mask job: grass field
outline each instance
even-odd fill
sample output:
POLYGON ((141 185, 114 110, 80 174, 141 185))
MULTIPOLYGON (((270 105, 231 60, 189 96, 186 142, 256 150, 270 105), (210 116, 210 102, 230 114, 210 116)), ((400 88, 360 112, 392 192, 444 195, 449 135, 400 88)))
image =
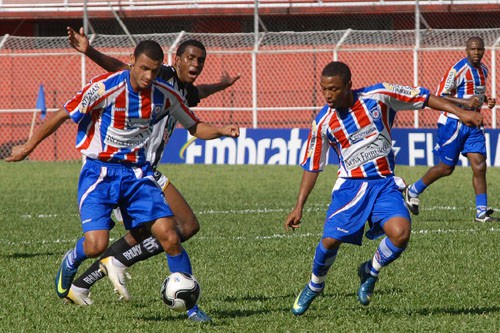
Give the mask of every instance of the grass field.
MULTIPOLYGON (((296 318, 291 315, 290 309, 295 297, 308 280, 315 247, 319 239, 332 185, 336 176, 336 167, 331 167, 322 174, 309 200, 301 228, 293 233, 284 233, 283 220, 294 205, 302 170, 298 167, 270 166, 162 166, 193 207, 203 225, 200 233, 185 244, 192 261, 195 275, 202 285, 201 307, 215 319, 211 325, 199 325, 185 321, 185 315, 172 312, 163 305, 159 293, 160 286, 168 271, 163 254, 130 268, 133 279, 128 283, 133 300, 127 304, 118 300, 108 280, 99 281, 92 290, 93 306, 83 307, 62 304, 53 290, 53 279, 65 251, 73 246, 81 231, 76 204, 76 188, 80 165, 25 162, 10 165, 0 160, 0 332, 500 332, 500 224, 474 224, 474 199, 469 168, 460 168, 451 176, 432 186, 422 197, 423 211, 413 221, 412 238, 408 249, 400 259, 383 271, 371 305, 365 308, 357 303, 355 295, 359 282, 356 272, 359 263, 371 257, 378 242, 365 240, 362 247, 347 245, 343 247, 329 275, 324 295, 318 298, 304 316, 296 318)), ((490 206, 499 208, 500 169, 489 169, 488 176, 490 206)), ((426 170, 422 167, 398 167, 398 174, 412 182, 426 170)), ((119 224, 112 232, 112 238, 117 239, 125 232, 119 224)), ((80 273, 91 264, 89 259, 80 268, 80 273)))

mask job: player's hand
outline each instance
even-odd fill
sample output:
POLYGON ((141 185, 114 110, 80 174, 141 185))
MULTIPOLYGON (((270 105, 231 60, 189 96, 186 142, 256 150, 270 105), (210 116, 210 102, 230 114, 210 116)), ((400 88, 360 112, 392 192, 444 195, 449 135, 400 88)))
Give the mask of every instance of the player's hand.
POLYGON ((491 97, 487 97, 487 100, 486 100, 488 108, 492 109, 493 108, 495 107, 496 103, 496 99, 491 97))
POLYGON ((14 146, 11 151, 11 155, 5 158, 6 163, 7 162, 15 162, 24 160, 31 152, 31 151, 26 144, 15 146, 14 146))
POLYGON ((284 225, 285 230, 288 231, 290 230, 295 231, 295 229, 299 228, 300 226, 302 216, 302 212, 300 209, 296 208, 287 216, 284 225))
POLYGON ((230 124, 232 125, 228 125, 222 128, 222 132, 224 136, 236 138, 237 136, 238 138, 240 134, 239 127, 236 125, 230 124))
POLYGON ((77 33, 73 28, 69 27, 67 27, 67 32, 69 44, 75 49, 79 52, 85 54, 87 51, 89 47, 89 42, 88 37, 84 34, 84 30, 82 26, 77 33))
POLYGON ((226 86, 227 87, 228 87, 234 84, 241 76, 241 74, 240 73, 235 76, 231 77, 227 71, 224 71, 221 76, 220 82, 226 86))
POLYGON ((472 97, 468 99, 467 105, 469 109, 476 109, 481 106, 480 100, 478 96, 472 96, 472 97))

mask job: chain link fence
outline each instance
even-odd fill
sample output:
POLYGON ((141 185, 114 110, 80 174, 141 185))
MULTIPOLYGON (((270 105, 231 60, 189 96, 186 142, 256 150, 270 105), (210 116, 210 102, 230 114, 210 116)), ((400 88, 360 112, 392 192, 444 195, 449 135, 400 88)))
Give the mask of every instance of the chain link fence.
MULTIPOLYGON (((465 41, 474 34, 485 39, 486 51, 483 61, 491 71, 486 90, 489 95, 498 96, 500 77, 497 67, 500 62, 500 21, 493 24, 488 13, 467 12, 453 15, 462 15, 460 25, 468 29, 438 29, 434 26, 451 24, 446 22, 450 15, 442 15, 443 20, 425 13, 420 17, 421 25, 420 35, 415 33, 415 13, 398 14, 389 12, 380 15, 360 14, 347 14, 333 17, 301 17, 293 15, 280 17, 260 16, 260 33, 251 32, 253 18, 248 16, 237 25, 247 27, 250 32, 212 33, 185 32, 186 25, 194 31, 203 30, 213 31, 223 26, 229 30, 240 17, 178 18, 167 19, 149 18, 122 18, 129 34, 123 34, 123 29, 117 20, 104 20, 90 17, 89 23, 95 33, 89 35, 92 46, 127 63, 136 43, 145 39, 154 39, 163 46, 166 56, 165 63, 172 63, 177 45, 184 40, 193 38, 202 41, 207 49, 208 55, 204 70, 196 84, 217 82, 224 70, 231 74, 241 73, 241 79, 233 86, 202 101, 196 111, 201 119, 216 125, 235 123, 242 127, 255 128, 307 128, 324 101, 318 83, 321 71, 325 64, 333 60, 345 61, 352 68, 354 88, 382 81, 415 86, 424 86, 434 91, 447 68, 464 56, 465 41), (160 33, 138 33, 149 29, 160 33), (491 28, 481 27, 485 22, 489 22, 491 28), (295 31, 272 31, 285 29, 289 27, 295 31), (106 24, 118 24, 116 29, 106 24)), ((0 64, 3 69, 0 85, 0 157, 9 153, 12 146, 26 140, 41 123, 40 113, 35 108, 40 85, 44 86, 46 105, 50 112, 58 109, 92 77, 103 72, 101 68, 69 47, 63 26, 58 37, 28 37, 5 35, 0 37, 0 64)), ((74 147, 75 125, 68 122, 57 133, 39 147, 30 158, 53 160, 80 158, 74 147)), ((399 112, 395 127, 435 128, 438 113, 432 110, 399 112)), ((484 109, 486 127, 498 128, 498 107, 493 110, 484 109)))

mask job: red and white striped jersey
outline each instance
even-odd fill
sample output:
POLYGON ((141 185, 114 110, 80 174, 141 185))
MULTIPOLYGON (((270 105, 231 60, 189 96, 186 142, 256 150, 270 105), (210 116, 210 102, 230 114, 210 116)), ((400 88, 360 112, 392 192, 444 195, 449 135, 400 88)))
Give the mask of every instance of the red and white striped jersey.
MULTIPOLYGON (((469 62, 467 57, 465 57, 449 68, 442 79, 437 89, 436 94, 438 96, 448 96, 467 99, 475 95, 479 97, 481 104, 483 104, 485 99, 486 86, 486 82, 488 75, 488 69, 482 62, 479 67, 475 67, 469 62)), ((443 112, 443 114, 451 118, 459 119, 455 115, 443 112)), ((480 107, 476 110, 473 110, 479 112, 481 108, 480 107)), ((459 106, 465 109, 467 109, 465 106, 459 106)))
POLYGON ((78 124, 76 147, 84 156, 107 162, 129 163, 136 165, 146 164, 146 148, 151 138, 153 125, 167 116, 172 116, 186 128, 190 128, 200 121, 187 107, 182 96, 167 83, 161 80, 155 80, 149 88, 135 92, 130 83, 130 70, 120 71, 121 72, 103 74, 92 79, 86 86, 64 105, 72 120, 78 124))
POLYGON ((330 146, 338 154, 340 163, 338 173, 338 177, 349 178, 382 178, 393 174, 395 164, 392 146, 391 131, 396 112, 400 110, 423 109, 430 95, 429 89, 419 87, 410 87, 385 83, 379 83, 369 87, 353 90, 354 103, 349 109, 332 109, 327 105, 320 111, 312 124, 308 139, 306 152, 301 165, 305 170, 315 172, 322 171, 327 162, 327 154, 330 146))

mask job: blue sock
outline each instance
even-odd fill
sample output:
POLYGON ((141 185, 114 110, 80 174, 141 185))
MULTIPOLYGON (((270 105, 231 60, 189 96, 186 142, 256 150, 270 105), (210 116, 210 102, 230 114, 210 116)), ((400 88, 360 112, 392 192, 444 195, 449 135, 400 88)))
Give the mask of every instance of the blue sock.
POLYGON ((314 257, 312 270, 311 279, 309 283, 309 287, 314 291, 319 292, 324 288, 326 277, 329 269, 335 261, 338 251, 338 249, 333 250, 329 250, 324 247, 321 241, 320 241, 316 248, 315 256, 314 257))
POLYGON ((419 179, 419 180, 411 185, 409 189, 410 195, 411 196, 415 196, 415 197, 422 193, 427 187, 422 181, 422 179, 419 179))
POLYGON ((385 237, 380 243, 372 260, 369 266, 370 274, 374 276, 378 276, 380 270, 394 261, 402 254, 405 248, 401 248, 397 247, 392 243, 388 237, 385 237))
POLYGON ((73 250, 68 257, 67 262, 68 266, 70 269, 74 269, 78 268, 81 263, 88 258, 84 252, 84 248, 83 245, 85 238, 81 237, 77 242, 74 249, 73 250))
POLYGON ((485 193, 481 193, 483 194, 477 194, 476 197, 476 216, 479 217, 484 214, 487 210, 487 194, 485 193))
POLYGON ((174 256, 166 255, 169 268, 169 269, 171 273, 178 272, 182 272, 190 274, 192 274, 192 267, 190 261, 190 259, 186 251, 183 249, 181 253, 177 255, 174 256))
MULTIPOLYGON (((184 248, 180 254, 174 256, 166 255, 167 260, 170 272, 172 273, 177 272, 182 272, 192 274, 192 268, 189 256, 184 248)), ((194 307, 187 311, 188 317, 199 310, 198 305, 195 305, 194 307)))

